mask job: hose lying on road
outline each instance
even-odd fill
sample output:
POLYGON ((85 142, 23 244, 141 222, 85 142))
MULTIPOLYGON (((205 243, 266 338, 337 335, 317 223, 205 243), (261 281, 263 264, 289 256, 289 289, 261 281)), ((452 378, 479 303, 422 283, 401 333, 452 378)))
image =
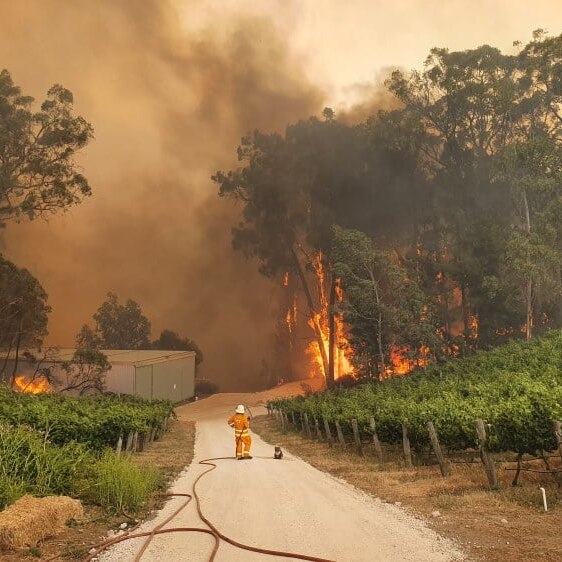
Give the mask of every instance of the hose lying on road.
POLYGON ((232 457, 219 457, 200 460, 199 465, 209 466, 210 468, 199 475, 194 482, 192 488, 192 494, 168 494, 169 497, 178 496, 187 498, 181 506, 177 509, 166 519, 151 531, 140 533, 133 532, 107 540, 95 546, 95 552, 86 558, 86 562, 89 562, 110 547, 118 543, 140 537, 147 537, 135 558, 135 562, 138 562, 155 536, 160 534, 182 532, 195 532, 208 534, 214 537, 215 543, 208 562, 213 562, 222 540, 240 549, 272 556, 276 556, 316 562, 334 562, 334 561, 318 557, 295 553, 267 549, 241 543, 221 533, 202 512, 200 500, 196 487, 201 478, 217 468, 215 461, 224 460, 232 460, 232 457), (195 497, 197 511, 200 518, 209 528, 179 527, 163 529, 163 527, 171 521, 189 504, 193 497, 195 497))

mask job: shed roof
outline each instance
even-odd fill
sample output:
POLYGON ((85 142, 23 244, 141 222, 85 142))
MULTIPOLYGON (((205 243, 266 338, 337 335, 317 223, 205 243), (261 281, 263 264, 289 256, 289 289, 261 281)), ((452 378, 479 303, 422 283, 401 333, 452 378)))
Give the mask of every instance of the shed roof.
MULTIPOLYGON (((109 362, 113 364, 119 364, 148 365, 165 361, 175 360, 195 356, 195 352, 182 350, 179 351, 171 350, 107 350, 102 349, 101 352, 107 356, 109 362)), ((59 348, 54 358, 48 360, 53 362, 69 361, 75 353, 76 348, 59 348)))

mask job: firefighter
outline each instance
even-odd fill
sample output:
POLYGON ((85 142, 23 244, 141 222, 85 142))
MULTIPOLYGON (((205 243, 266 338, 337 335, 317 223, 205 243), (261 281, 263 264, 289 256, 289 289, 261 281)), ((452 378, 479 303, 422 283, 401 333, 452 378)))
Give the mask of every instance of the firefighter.
POLYGON ((238 405, 236 408, 235 413, 227 422, 230 426, 235 428, 236 456, 237 460, 252 459, 250 454, 251 440, 249 433, 249 428, 250 426, 249 419, 245 414, 245 409, 244 405, 238 405))

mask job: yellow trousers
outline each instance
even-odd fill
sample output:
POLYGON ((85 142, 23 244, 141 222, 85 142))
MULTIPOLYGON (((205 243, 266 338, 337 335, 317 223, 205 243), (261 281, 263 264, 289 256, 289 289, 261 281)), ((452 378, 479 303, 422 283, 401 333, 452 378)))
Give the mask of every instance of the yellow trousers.
POLYGON ((236 454, 237 458, 246 457, 250 456, 251 438, 249 435, 242 436, 236 439, 236 454))

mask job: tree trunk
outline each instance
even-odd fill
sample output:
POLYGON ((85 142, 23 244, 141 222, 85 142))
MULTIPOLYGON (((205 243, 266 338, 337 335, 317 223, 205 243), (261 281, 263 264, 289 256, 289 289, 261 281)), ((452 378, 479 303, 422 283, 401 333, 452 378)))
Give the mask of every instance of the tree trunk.
POLYGON ((3 362, 3 364, 0 370, 0 380, 4 381, 4 374, 6 370, 7 364, 10 357, 15 338, 12 338, 10 341, 9 347, 5 358, 3 362))
POLYGON ((461 302, 463 318, 464 332, 464 344, 465 348, 470 347, 470 338, 472 333, 470 323, 470 314, 466 283, 465 285, 464 281, 461 285, 461 302))
POLYGON ((22 323, 20 320, 20 328, 18 332, 16 342, 15 357, 14 366, 12 371, 10 383, 10 387, 13 389, 15 385, 15 379, 17 370, 19 363, 19 350, 21 341, 22 331, 22 323))
POLYGON ((382 330, 383 324, 382 313, 380 305, 380 295, 378 289, 378 285, 375 278, 372 270, 369 270, 369 274, 372 282, 378 309, 377 328, 378 326, 377 342, 379 351, 381 370, 381 377, 384 377, 386 365, 385 362, 385 357, 382 338, 382 330))
POLYGON ((329 299, 329 309, 328 313, 329 317, 329 354, 328 358, 329 364, 328 375, 326 379, 328 388, 333 388, 335 381, 335 341, 336 337, 335 326, 335 310, 334 312, 336 297, 336 280, 335 275, 332 274, 329 299))
POLYGON ((323 340, 321 327, 319 323, 319 314, 315 309, 311 293, 302 267, 293 246, 290 249, 297 272, 301 281, 302 287, 304 292, 316 337, 322 358, 323 368, 326 377, 329 372, 329 364, 327 351, 323 340))
MULTIPOLYGON (((533 289, 531 275, 529 274, 526 284, 525 298, 526 304, 526 339, 529 340, 532 338, 532 330, 533 314, 532 299, 533 289)), ((530 236, 531 230, 530 213, 526 191, 523 189, 523 200, 526 224, 525 224, 527 236, 530 236)), ((530 258, 529 252, 527 250, 527 262, 529 262, 530 258)))
MULTIPOLYGON (((561 292, 558 298, 558 305, 557 312, 558 310, 557 327, 558 327, 562 326, 562 292, 561 292)), ((562 268, 559 264, 558 267, 558 278, 559 286, 562 287, 562 268)))

